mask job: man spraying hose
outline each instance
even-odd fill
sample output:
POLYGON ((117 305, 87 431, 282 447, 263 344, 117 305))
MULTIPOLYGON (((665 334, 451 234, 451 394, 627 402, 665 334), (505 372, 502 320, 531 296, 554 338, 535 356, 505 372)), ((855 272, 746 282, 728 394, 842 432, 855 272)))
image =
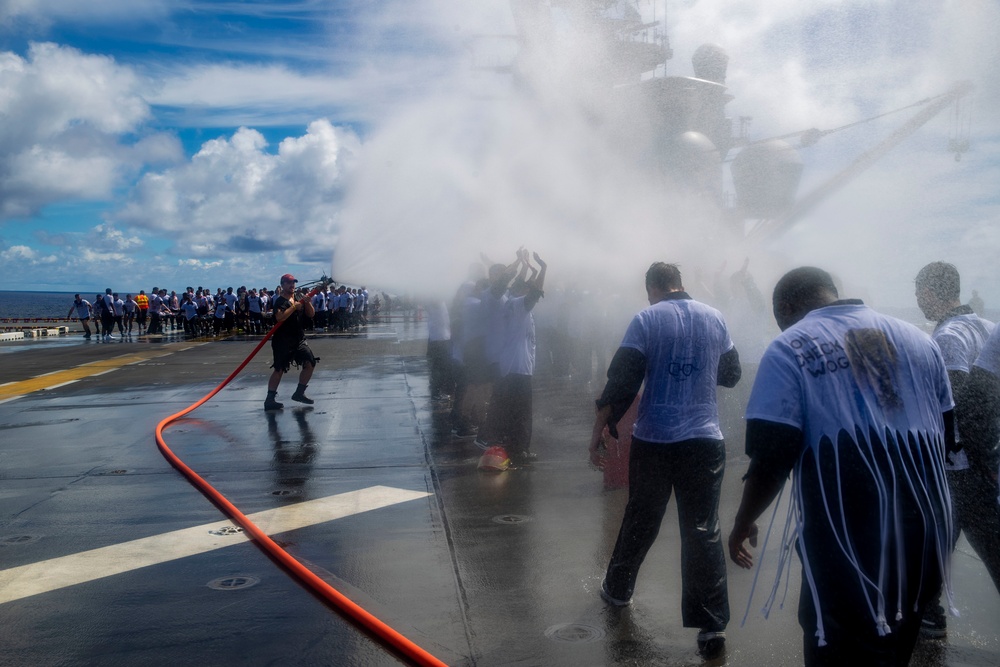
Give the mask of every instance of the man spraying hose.
POLYGON ((318 359, 311 350, 305 340, 305 326, 307 319, 314 318, 315 312, 310 298, 306 295, 296 296, 295 291, 296 278, 290 274, 284 274, 280 280, 280 290, 274 301, 273 310, 276 322, 280 324, 273 333, 271 340, 273 356, 272 373, 268 382, 267 395, 264 405, 264 410, 274 410, 283 409, 283 404, 276 401, 277 389, 284 373, 288 372, 293 363, 300 368, 297 390, 291 396, 292 400, 307 404, 314 404, 313 400, 304 395, 318 359))

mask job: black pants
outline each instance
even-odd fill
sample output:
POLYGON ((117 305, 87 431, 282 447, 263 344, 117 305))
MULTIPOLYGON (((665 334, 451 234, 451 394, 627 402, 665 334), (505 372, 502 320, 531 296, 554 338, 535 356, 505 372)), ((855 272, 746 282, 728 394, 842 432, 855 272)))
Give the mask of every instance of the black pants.
POLYGON ((496 414, 498 431, 495 435, 513 452, 522 452, 530 450, 533 417, 532 394, 532 376, 512 373, 499 379, 495 384, 490 406, 491 413, 496 414))
POLYGON ((430 377, 430 387, 433 398, 445 395, 451 395, 454 391, 455 381, 452 375, 451 344, 451 340, 440 340, 436 341, 428 341, 427 354, 430 377))
MULTIPOLYGON (((999 491, 997 483, 984 471, 974 468, 960 470, 946 472, 952 500, 955 543, 963 532, 970 545, 983 562, 998 592, 1000 592, 1000 504, 997 500, 999 491)), ((931 608, 941 607, 940 590, 936 601, 931 603, 931 608)), ((944 613, 940 608, 937 613, 944 613)))
POLYGON ((630 451, 629 474, 629 498, 605 581, 610 596, 623 600, 631 598, 640 566, 656 538, 672 491, 676 493, 681 540, 682 604, 682 625, 709 631, 724 631, 730 618, 725 557, 718 514, 719 498, 725 463, 725 444, 723 440, 695 439, 669 444, 648 442, 633 437, 630 451))
POLYGON ((103 331, 105 335, 110 335, 114 327, 115 322, 115 318, 113 314, 106 311, 101 313, 101 322, 103 331))
POLYGON ((966 470, 946 472, 952 496, 956 542, 960 531, 964 533, 970 544, 982 560, 996 587, 1000 593, 1000 504, 998 504, 998 484, 984 471, 971 468, 966 470))

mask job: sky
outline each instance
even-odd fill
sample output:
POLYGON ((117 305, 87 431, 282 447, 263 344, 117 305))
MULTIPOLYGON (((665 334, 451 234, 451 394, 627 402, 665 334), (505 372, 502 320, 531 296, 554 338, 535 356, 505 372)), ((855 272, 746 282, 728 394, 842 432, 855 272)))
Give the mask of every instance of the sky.
MULTIPOLYGON (((976 288, 989 306, 1000 307, 1000 290, 995 259, 1000 243, 1000 80, 992 64, 1000 60, 1000 6, 992 0, 814 0, 642 0, 601 3, 600 17, 649 23, 633 37, 653 43, 665 35, 674 56, 642 79, 692 76, 691 56, 702 43, 719 44, 729 56, 726 116, 747 119, 749 141, 851 125, 807 148, 788 138, 803 163, 799 197, 815 189, 905 125, 926 104, 861 122, 936 96, 968 79, 976 89, 907 135, 897 146, 777 235, 746 240, 747 224, 720 221, 717 203, 697 196, 650 164, 652 140, 640 128, 657 110, 628 103, 640 77, 626 85, 605 76, 613 57, 584 2, 413 0, 248 0, 0 0, 0 290, 82 291, 273 285, 287 271, 307 282, 328 274, 339 281, 402 293, 451 294, 474 261, 509 261, 522 245, 547 260, 550 286, 642 290, 643 267, 656 260, 679 262, 687 283, 710 290, 714 278, 748 265, 765 294, 784 270, 808 263, 834 272, 850 294, 887 307, 913 306, 913 277, 927 261, 949 260, 963 273, 963 300, 976 288), (956 160, 954 141, 969 143, 956 160)), ((733 199, 728 162, 720 168, 725 201, 733 199)))

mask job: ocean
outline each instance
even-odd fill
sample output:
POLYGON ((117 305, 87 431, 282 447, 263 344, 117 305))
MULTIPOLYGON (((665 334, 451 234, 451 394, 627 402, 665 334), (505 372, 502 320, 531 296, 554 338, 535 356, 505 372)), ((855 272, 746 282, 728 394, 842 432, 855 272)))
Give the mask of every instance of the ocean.
MULTIPOLYGON (((74 292, 40 292, 18 291, 0 291, 0 320, 19 318, 65 318, 74 301, 74 292)), ((93 303, 95 294, 81 294, 82 298, 93 303)))

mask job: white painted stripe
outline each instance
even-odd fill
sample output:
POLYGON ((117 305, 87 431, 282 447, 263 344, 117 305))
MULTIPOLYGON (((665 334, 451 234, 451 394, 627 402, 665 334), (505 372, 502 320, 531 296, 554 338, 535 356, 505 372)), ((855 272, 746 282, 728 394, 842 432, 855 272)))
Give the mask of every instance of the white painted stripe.
MULTIPOLYGON (((78 584, 246 542, 250 539, 245 534, 217 535, 210 532, 233 526, 232 522, 224 520, 43 561, 0 571, 0 604, 78 584)), ((379 486, 298 503, 249 515, 250 519, 269 536, 429 496, 429 493, 379 486)))
POLYGON ((70 380, 65 382, 45 387, 45 390, 50 390, 66 386, 75 383, 79 381, 79 379, 70 380))

